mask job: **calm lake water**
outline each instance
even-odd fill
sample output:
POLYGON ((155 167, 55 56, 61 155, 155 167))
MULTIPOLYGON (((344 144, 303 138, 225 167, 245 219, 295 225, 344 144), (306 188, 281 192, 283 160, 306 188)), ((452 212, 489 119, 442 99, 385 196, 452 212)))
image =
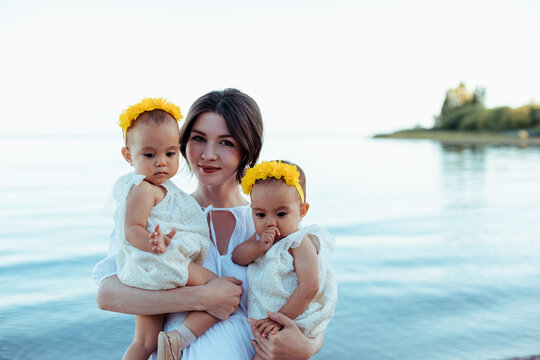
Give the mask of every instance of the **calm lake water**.
MULTIPOLYGON (((339 280, 339 299, 334 319, 327 329, 324 347, 315 359, 444 359, 499 360, 540 354, 540 243, 537 226, 540 209, 540 148, 442 146, 438 142, 372 139, 353 135, 330 136, 314 135, 302 137, 267 133, 262 159, 287 159, 301 164, 308 176, 307 198, 312 207, 304 223, 320 223, 337 236, 338 248, 329 257, 339 280)), ((133 316, 100 311, 95 304, 95 286, 91 279, 92 266, 105 255, 112 220, 101 213, 115 178, 130 170, 120 156, 121 136, 78 135, 35 136, 0 135, 0 159, 3 167, 0 183, 0 359, 120 359, 133 334, 133 316)), ((187 191, 193 190, 193 180, 183 172, 173 180, 187 191)))

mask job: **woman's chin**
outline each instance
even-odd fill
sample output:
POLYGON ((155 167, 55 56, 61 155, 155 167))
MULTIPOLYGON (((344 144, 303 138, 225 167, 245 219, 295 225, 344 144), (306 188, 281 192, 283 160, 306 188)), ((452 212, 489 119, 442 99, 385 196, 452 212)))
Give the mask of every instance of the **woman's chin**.
POLYGON ((218 173, 213 173, 209 174, 201 171, 197 174, 198 182, 202 184, 208 186, 213 186, 222 185, 224 181, 223 177, 218 173))

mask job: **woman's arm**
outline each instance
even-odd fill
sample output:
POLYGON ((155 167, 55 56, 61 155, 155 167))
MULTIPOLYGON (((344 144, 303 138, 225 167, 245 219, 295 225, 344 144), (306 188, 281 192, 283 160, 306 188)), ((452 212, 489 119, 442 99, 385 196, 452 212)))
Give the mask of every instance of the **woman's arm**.
POLYGON ((101 281, 98 287, 97 302, 100 309, 117 312, 139 315, 150 315, 188 311, 205 311, 222 320, 227 319, 238 307, 243 289, 240 281, 232 277, 222 277, 212 280, 205 285, 184 287, 167 290, 147 290, 131 287, 124 284, 115 276, 109 276, 101 281))
MULTIPOLYGON (((251 340, 258 354, 263 360, 299 360, 308 359, 315 355, 322 348, 324 340, 324 335, 320 334, 314 338, 307 338, 300 330, 293 320, 280 313, 276 313, 268 312, 268 317, 274 321, 282 325, 283 329, 275 334, 270 334, 267 338, 260 336, 256 331, 254 334, 256 341, 251 340)), ((254 324, 257 320, 249 319, 250 324, 254 324)))

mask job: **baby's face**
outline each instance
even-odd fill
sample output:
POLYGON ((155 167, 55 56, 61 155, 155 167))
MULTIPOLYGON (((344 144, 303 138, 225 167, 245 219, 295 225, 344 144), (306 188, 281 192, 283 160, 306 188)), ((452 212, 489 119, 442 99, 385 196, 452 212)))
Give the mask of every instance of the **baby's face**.
POLYGON ((302 204, 297 189, 293 186, 289 186, 282 181, 278 181, 270 183, 254 185, 251 191, 251 201, 252 213, 256 232, 260 235, 267 227, 277 227, 280 233, 279 237, 275 239, 276 242, 299 229, 299 224, 307 211, 307 204, 302 204))
POLYGON ((124 154, 125 159, 134 167, 136 174, 146 175, 146 180, 156 185, 162 184, 177 173, 179 166, 179 132, 177 123, 171 120, 161 124, 145 123, 144 122, 136 124, 129 129, 127 149, 124 154))

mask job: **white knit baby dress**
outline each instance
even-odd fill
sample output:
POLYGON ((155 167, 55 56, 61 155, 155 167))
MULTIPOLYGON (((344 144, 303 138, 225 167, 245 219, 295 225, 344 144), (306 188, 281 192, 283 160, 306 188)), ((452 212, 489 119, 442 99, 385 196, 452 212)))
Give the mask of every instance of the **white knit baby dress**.
POLYGON ((277 312, 288 300, 298 285, 298 279, 294 268, 292 255, 288 252, 289 248, 294 248, 298 247, 306 235, 310 235, 318 253, 319 291, 306 310, 295 319, 296 323, 306 336, 313 337, 323 332, 331 319, 333 315, 337 299, 337 285, 334 273, 326 259, 320 253, 321 248, 333 249, 335 242, 334 237, 318 225, 310 225, 282 239, 271 247, 266 253, 248 266, 247 275, 249 285, 248 296, 248 314, 250 318, 258 319, 267 318, 267 311, 277 312))
POLYGON ((178 230, 164 254, 156 254, 140 250, 129 243, 125 237, 126 199, 132 186, 137 186, 144 180, 144 176, 132 172, 121 177, 115 184, 113 191, 113 196, 117 203, 117 208, 115 214, 115 222, 119 251, 116 259, 118 271, 118 277, 124 284, 135 287, 152 290, 167 289, 184 286, 188 278, 188 266, 191 260, 202 265, 208 251, 209 245, 209 233, 207 221, 199 205, 192 197, 181 190, 169 180, 162 184, 167 192, 164 198, 156 205, 152 209, 147 221, 146 228, 150 233, 154 231, 156 225, 160 224, 160 230, 166 234, 175 226, 178 230))

